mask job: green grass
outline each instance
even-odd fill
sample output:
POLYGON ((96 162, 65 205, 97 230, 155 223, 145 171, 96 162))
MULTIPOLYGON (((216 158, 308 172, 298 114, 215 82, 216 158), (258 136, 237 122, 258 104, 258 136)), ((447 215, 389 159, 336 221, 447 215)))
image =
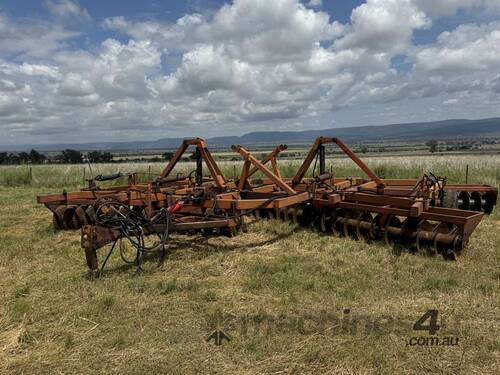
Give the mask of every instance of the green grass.
MULTIPOLYGON (((370 156, 362 158, 379 176, 389 178, 417 178, 424 172, 431 172, 438 175, 447 177, 447 181, 454 183, 462 183, 465 179, 466 166, 469 165, 469 182, 482 183, 498 186, 500 181, 500 155, 436 155, 416 156, 370 156)), ((85 179, 98 174, 111 174, 117 172, 138 172, 142 181, 150 180, 159 175, 166 163, 121 163, 119 164, 95 164, 90 172, 88 165, 46 165, 24 166, 0 166, 0 186, 11 187, 29 186, 43 188, 57 188, 76 189, 86 186, 85 179)), ((362 176, 364 175, 351 160, 343 158, 331 158, 327 160, 327 170, 332 170, 337 177, 362 176)), ((235 161, 226 161, 219 164, 225 176, 231 179, 239 176, 243 162, 235 161)), ((297 160, 279 159, 280 171, 284 177, 292 177, 296 172, 301 161, 297 160)), ((186 174, 195 169, 194 163, 188 162, 180 162, 172 174, 181 173, 186 174)), ((113 182, 123 184, 127 179, 113 182)), ((311 167, 308 174, 312 173, 311 167)), ((203 173, 208 174, 208 170, 203 173)))
MULTIPOLYGON (((122 374, 151 373, 183 374, 188 373, 291 373, 402 374, 429 373, 456 374, 496 374, 500 365, 500 282, 500 218, 497 210, 483 220, 472 236, 467 251, 455 263, 424 255, 396 254, 381 243, 369 244, 345 238, 336 238, 275 221, 251 222, 248 232, 232 238, 172 235, 168 258, 162 268, 136 274, 134 269, 123 265, 118 256, 111 257, 106 273, 97 279, 91 278, 86 268, 78 231, 53 232, 50 211, 36 204, 36 194, 80 186, 82 180, 73 176, 82 166, 40 166, 33 170, 33 181, 28 186, 14 176, 24 173, 22 168, 0 168, 0 253, 0 373, 118 373, 122 374), (458 336, 460 344, 455 347, 407 346, 409 337, 428 336, 426 332, 412 331, 413 324, 427 309, 438 309, 440 329, 437 337, 458 336), (219 347, 205 340, 216 329, 221 329, 232 339, 219 347)), ((411 159, 367 158, 372 168, 385 168, 386 177, 415 177, 424 166, 459 182, 466 162, 470 164, 471 181, 498 185, 499 163, 496 159, 450 158, 445 160, 423 157, 411 159)), ((334 163, 346 176, 350 170, 348 164, 335 159, 334 163)), ((102 166, 101 173, 127 165, 102 166)))

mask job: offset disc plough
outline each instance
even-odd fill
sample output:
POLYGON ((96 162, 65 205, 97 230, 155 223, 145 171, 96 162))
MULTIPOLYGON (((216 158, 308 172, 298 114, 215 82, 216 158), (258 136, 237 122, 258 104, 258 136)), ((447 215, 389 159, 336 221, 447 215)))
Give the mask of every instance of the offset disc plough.
POLYGON ((380 240, 392 246, 443 255, 447 259, 454 259, 465 248, 472 233, 485 214, 492 211, 497 201, 497 188, 484 185, 447 185, 445 178, 428 173, 415 180, 382 179, 378 176, 342 142, 336 138, 321 137, 316 140, 294 178, 282 178, 275 157, 287 147, 281 144, 260 161, 241 145, 233 145, 233 150, 241 155, 244 161, 241 176, 234 181, 226 179, 210 153, 205 141, 198 138, 184 140, 172 159, 157 178, 147 183, 138 183, 136 174, 100 176, 89 181, 89 187, 80 191, 38 197, 38 202, 46 205, 53 213, 54 226, 58 229, 82 229, 82 243, 89 268, 96 270, 100 267, 96 250, 111 243, 111 248, 101 265, 103 268, 116 247, 122 249, 122 241, 127 241, 135 250, 134 258, 127 260, 120 249, 121 258, 140 267, 144 258, 151 252, 160 252, 163 261, 169 234, 173 232, 198 233, 205 235, 236 235, 244 226, 244 218, 250 214, 259 218, 274 218, 290 221, 309 228, 316 227, 322 232, 368 241, 380 240), (326 170, 325 148, 326 144, 336 144, 359 168, 367 177, 338 178, 326 170), (196 169, 187 175, 172 175, 175 166, 190 146, 195 147, 196 169), (116 179, 127 175, 128 185, 100 189, 96 182, 116 179), (314 161, 312 177, 305 177, 314 161), (147 244, 146 237, 157 238, 153 244, 147 244), (208 176, 203 175, 203 165, 210 171, 208 176), (264 178, 252 178, 258 170, 264 178))
MULTIPOLYGON (((287 208, 287 212, 271 213, 261 213, 261 216, 272 216, 286 220, 291 218, 294 222, 307 226, 316 226, 322 231, 369 241, 383 240, 389 245, 400 245, 408 249, 421 250, 425 248, 434 253, 439 253, 448 259, 454 259, 465 247, 473 231, 483 216, 483 212, 471 211, 443 207, 442 197, 447 193, 445 179, 431 174, 422 176, 410 185, 410 180, 385 180, 380 178, 342 142, 338 139, 322 137, 317 139, 297 173, 287 184, 297 191, 307 191, 310 195, 310 200, 287 208), (335 178, 325 170, 325 144, 335 143, 370 179, 352 178, 335 178), (303 178, 314 160, 319 167, 318 176, 312 179, 303 178)), ((232 146, 236 150, 245 156, 242 146, 232 146)))
MULTIPOLYGON (((171 203, 168 197, 174 194, 190 194, 202 190, 212 193, 216 193, 235 190, 236 186, 234 182, 227 180, 214 160, 204 140, 199 138, 184 140, 169 163, 162 172, 155 180, 144 183, 137 183, 137 174, 133 173, 124 174, 120 173, 105 176, 100 175, 95 178, 88 180, 88 187, 76 192, 68 192, 64 191, 60 194, 41 195, 37 197, 38 203, 44 204, 53 214, 53 223, 55 228, 63 230, 78 229, 85 225, 94 223, 95 211, 94 203, 103 198, 113 198, 124 204, 131 206, 137 211, 147 210, 151 212, 167 206, 171 203), (195 147, 195 155, 196 169, 187 175, 173 174, 173 170, 190 146, 195 147), (128 176, 128 184, 104 188, 98 186, 97 182, 116 180, 128 176), (203 176, 203 163, 209 171, 210 176, 203 176)), ((274 171, 277 171, 276 156, 288 147, 279 144, 262 162, 263 166, 271 161, 274 171)), ((250 175, 256 172, 258 168, 253 168, 250 175)))

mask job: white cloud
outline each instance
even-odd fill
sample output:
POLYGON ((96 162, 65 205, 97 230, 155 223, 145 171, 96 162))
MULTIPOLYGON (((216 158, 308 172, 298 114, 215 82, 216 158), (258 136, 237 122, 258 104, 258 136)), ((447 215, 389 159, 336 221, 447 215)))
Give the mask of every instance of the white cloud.
POLYGON ((17 87, 15 83, 9 80, 4 79, 0 79, 0 91, 6 92, 9 91, 13 91, 17 89, 17 87))
POLYGON ((384 122, 397 117, 415 120, 414 116, 427 116, 427 111, 405 103, 418 102, 437 108, 436 113, 449 115, 470 107, 471 113, 478 113, 478 103, 490 104, 490 113, 500 113, 492 103, 498 102, 500 91, 500 23, 466 24, 442 33, 433 43, 415 46, 412 39, 416 30, 428 29, 441 14, 449 15, 464 7, 471 9, 491 6, 483 1, 452 0, 445 5, 423 0, 370 0, 353 10, 350 22, 344 25, 332 21, 328 14, 297 0, 237 0, 223 6, 212 15, 188 14, 171 23, 155 20, 135 21, 119 16, 103 20, 102 27, 130 37, 127 42, 109 38, 87 49, 66 48, 65 43, 77 34, 58 24, 20 24, 0 15, 0 61, 1 129, 9 134, 22 133, 48 142, 52 134, 98 138, 103 136, 152 138, 162 136, 203 133, 211 129, 234 133, 273 127, 306 126, 314 121, 324 128, 330 125, 333 117, 351 110, 358 122, 366 121, 359 112, 364 111, 384 122), (396 67, 395 59, 404 60, 405 68, 396 67), (18 37, 14 42, 3 35, 18 37), (448 112, 440 109, 445 104, 448 112), (405 107, 399 112, 393 108, 405 107))
POLYGON ((79 74, 73 73, 68 73, 60 84, 59 89, 60 94, 64 96, 87 96, 92 94, 96 91, 93 85, 89 80, 82 78, 79 74))
POLYGON ((315 8, 318 8, 322 6, 322 0, 310 0, 307 2, 307 6, 315 8))
POLYGON ((296 0, 276 0, 271 2, 264 0, 237 0, 232 5, 226 4, 219 9, 211 19, 205 19, 199 14, 187 15, 181 18, 174 24, 163 24, 157 21, 150 21, 135 23, 129 21, 122 17, 107 18, 103 23, 106 28, 124 33, 135 39, 142 40, 147 39, 167 49, 189 50, 196 47, 200 44, 222 45, 231 57, 256 63, 267 62, 290 61, 290 59, 302 58, 304 53, 308 53, 314 45, 320 41, 329 40, 341 34, 344 28, 337 22, 330 23, 328 14, 308 9, 296 0))
POLYGON ((68 18, 72 18, 87 21, 91 19, 90 15, 86 9, 81 7, 77 1, 67 0, 45 0, 43 4, 53 16, 64 19, 68 18))
POLYGON ((60 25, 40 22, 20 23, 14 23, 5 15, 0 12, 0 58, 19 54, 26 58, 30 57, 39 58, 48 57, 63 47, 66 41, 79 35, 78 32, 67 30, 60 25))
POLYGON ((492 71, 500 71, 500 22, 493 22, 488 24, 480 25, 469 24, 465 25, 461 25, 451 32, 447 31, 439 35, 436 43, 418 49, 415 58, 416 68, 427 72, 440 71, 444 74, 454 74, 458 71, 472 72, 477 71, 485 71, 489 73, 492 71))
POLYGON ((414 30, 426 28, 431 24, 425 13, 414 5, 411 0, 369 0, 355 9, 354 9, 351 16, 351 26, 349 31, 344 38, 340 39, 337 43, 337 48, 358 48, 369 49, 376 52, 388 53, 401 53, 406 51, 410 45, 412 36, 414 30))
POLYGON ((24 104, 21 98, 15 95, 3 93, 0 93, 0 117, 11 115, 22 112, 24 108, 24 104))
POLYGON ((195 34, 196 27, 204 22, 203 17, 197 13, 184 16, 178 19, 176 23, 172 24, 167 24, 157 21, 130 22, 125 17, 121 16, 106 18, 102 24, 105 29, 113 30, 129 36, 134 39, 139 40, 148 40, 165 48, 174 48, 182 50, 189 49, 193 44, 197 42, 195 34))
POLYGON ((443 1, 429 0, 413 0, 414 3, 423 11, 433 17, 447 16, 451 16, 455 14, 460 10, 466 10, 482 8, 493 9, 500 7, 498 0, 447 0, 443 1))
POLYGON ((445 105, 453 105, 457 104, 459 100, 456 98, 449 98, 451 99, 444 100, 442 104, 445 105))
POLYGON ((56 79, 60 77, 59 68, 56 66, 37 64, 23 63, 17 67, 20 73, 30 76, 43 76, 51 78, 56 79))

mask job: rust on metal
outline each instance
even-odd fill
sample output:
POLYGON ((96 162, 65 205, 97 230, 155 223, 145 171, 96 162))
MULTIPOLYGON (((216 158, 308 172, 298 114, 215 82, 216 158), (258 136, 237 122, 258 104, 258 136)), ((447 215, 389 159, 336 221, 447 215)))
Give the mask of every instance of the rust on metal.
POLYGON ((260 161, 242 145, 233 145, 232 149, 242 157, 243 165, 240 177, 233 181, 225 177, 209 150, 206 142, 200 138, 185 139, 176 151, 173 157, 158 177, 145 183, 138 183, 136 173, 118 174, 91 179, 87 188, 77 191, 36 197, 38 202, 47 206, 53 213, 53 223, 56 228, 67 230, 81 228, 81 241, 89 269, 98 270, 98 250, 112 243, 111 249, 103 264, 107 261, 118 241, 129 240, 137 250, 136 265, 140 268, 141 260, 149 251, 160 249, 165 254, 169 233, 175 232, 234 235, 244 226, 244 217, 251 215, 261 218, 277 218, 308 227, 317 226, 320 231, 369 241, 381 240, 390 245, 397 243, 410 250, 440 253, 447 259, 453 259, 462 252, 484 214, 492 212, 497 200, 498 190, 493 186, 474 184, 447 184, 445 178, 426 173, 415 179, 387 179, 376 175, 341 139, 330 137, 318 137, 292 179, 282 177, 277 160, 277 155, 288 147, 280 144, 260 161), (336 144, 367 177, 340 177, 326 170, 326 148, 327 144, 336 144), (194 180, 190 175, 172 175, 174 169, 190 146, 195 148, 196 171, 194 180), (128 185, 103 188, 97 182, 128 176, 128 185), (158 236, 159 242, 152 250, 144 244, 144 236, 158 236), (314 168, 312 177, 305 177, 315 158, 319 165, 318 174, 314 168), (202 176, 203 163, 209 171, 209 176, 202 176), (254 178, 255 172, 260 172, 264 178, 254 178))

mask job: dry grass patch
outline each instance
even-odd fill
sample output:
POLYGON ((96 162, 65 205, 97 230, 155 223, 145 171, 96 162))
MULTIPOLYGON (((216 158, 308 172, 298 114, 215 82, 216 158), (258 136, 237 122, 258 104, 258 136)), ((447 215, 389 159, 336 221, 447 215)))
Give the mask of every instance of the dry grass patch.
POLYGON ((341 373, 345 374, 424 373, 496 373, 500 365, 499 282, 500 238, 497 230, 499 223, 498 212, 484 220, 472 237, 467 253, 456 262, 446 262, 439 258, 408 254, 394 255, 392 250, 378 243, 371 244, 327 236, 275 221, 263 221, 250 224, 248 232, 233 238, 210 238, 173 235, 168 260, 161 268, 138 274, 114 257, 102 278, 92 280, 87 273, 78 232, 53 232, 49 211, 35 204, 36 188, 0 189, 0 198, 4 203, 0 208, 0 272, 0 371, 4 373, 208 373, 341 373), (414 321, 430 308, 439 310, 440 337, 451 336, 460 338, 458 347, 409 346, 406 341, 413 336, 428 335, 412 331, 414 321), (232 340, 219 346, 204 341, 214 329, 222 329, 232 340))

